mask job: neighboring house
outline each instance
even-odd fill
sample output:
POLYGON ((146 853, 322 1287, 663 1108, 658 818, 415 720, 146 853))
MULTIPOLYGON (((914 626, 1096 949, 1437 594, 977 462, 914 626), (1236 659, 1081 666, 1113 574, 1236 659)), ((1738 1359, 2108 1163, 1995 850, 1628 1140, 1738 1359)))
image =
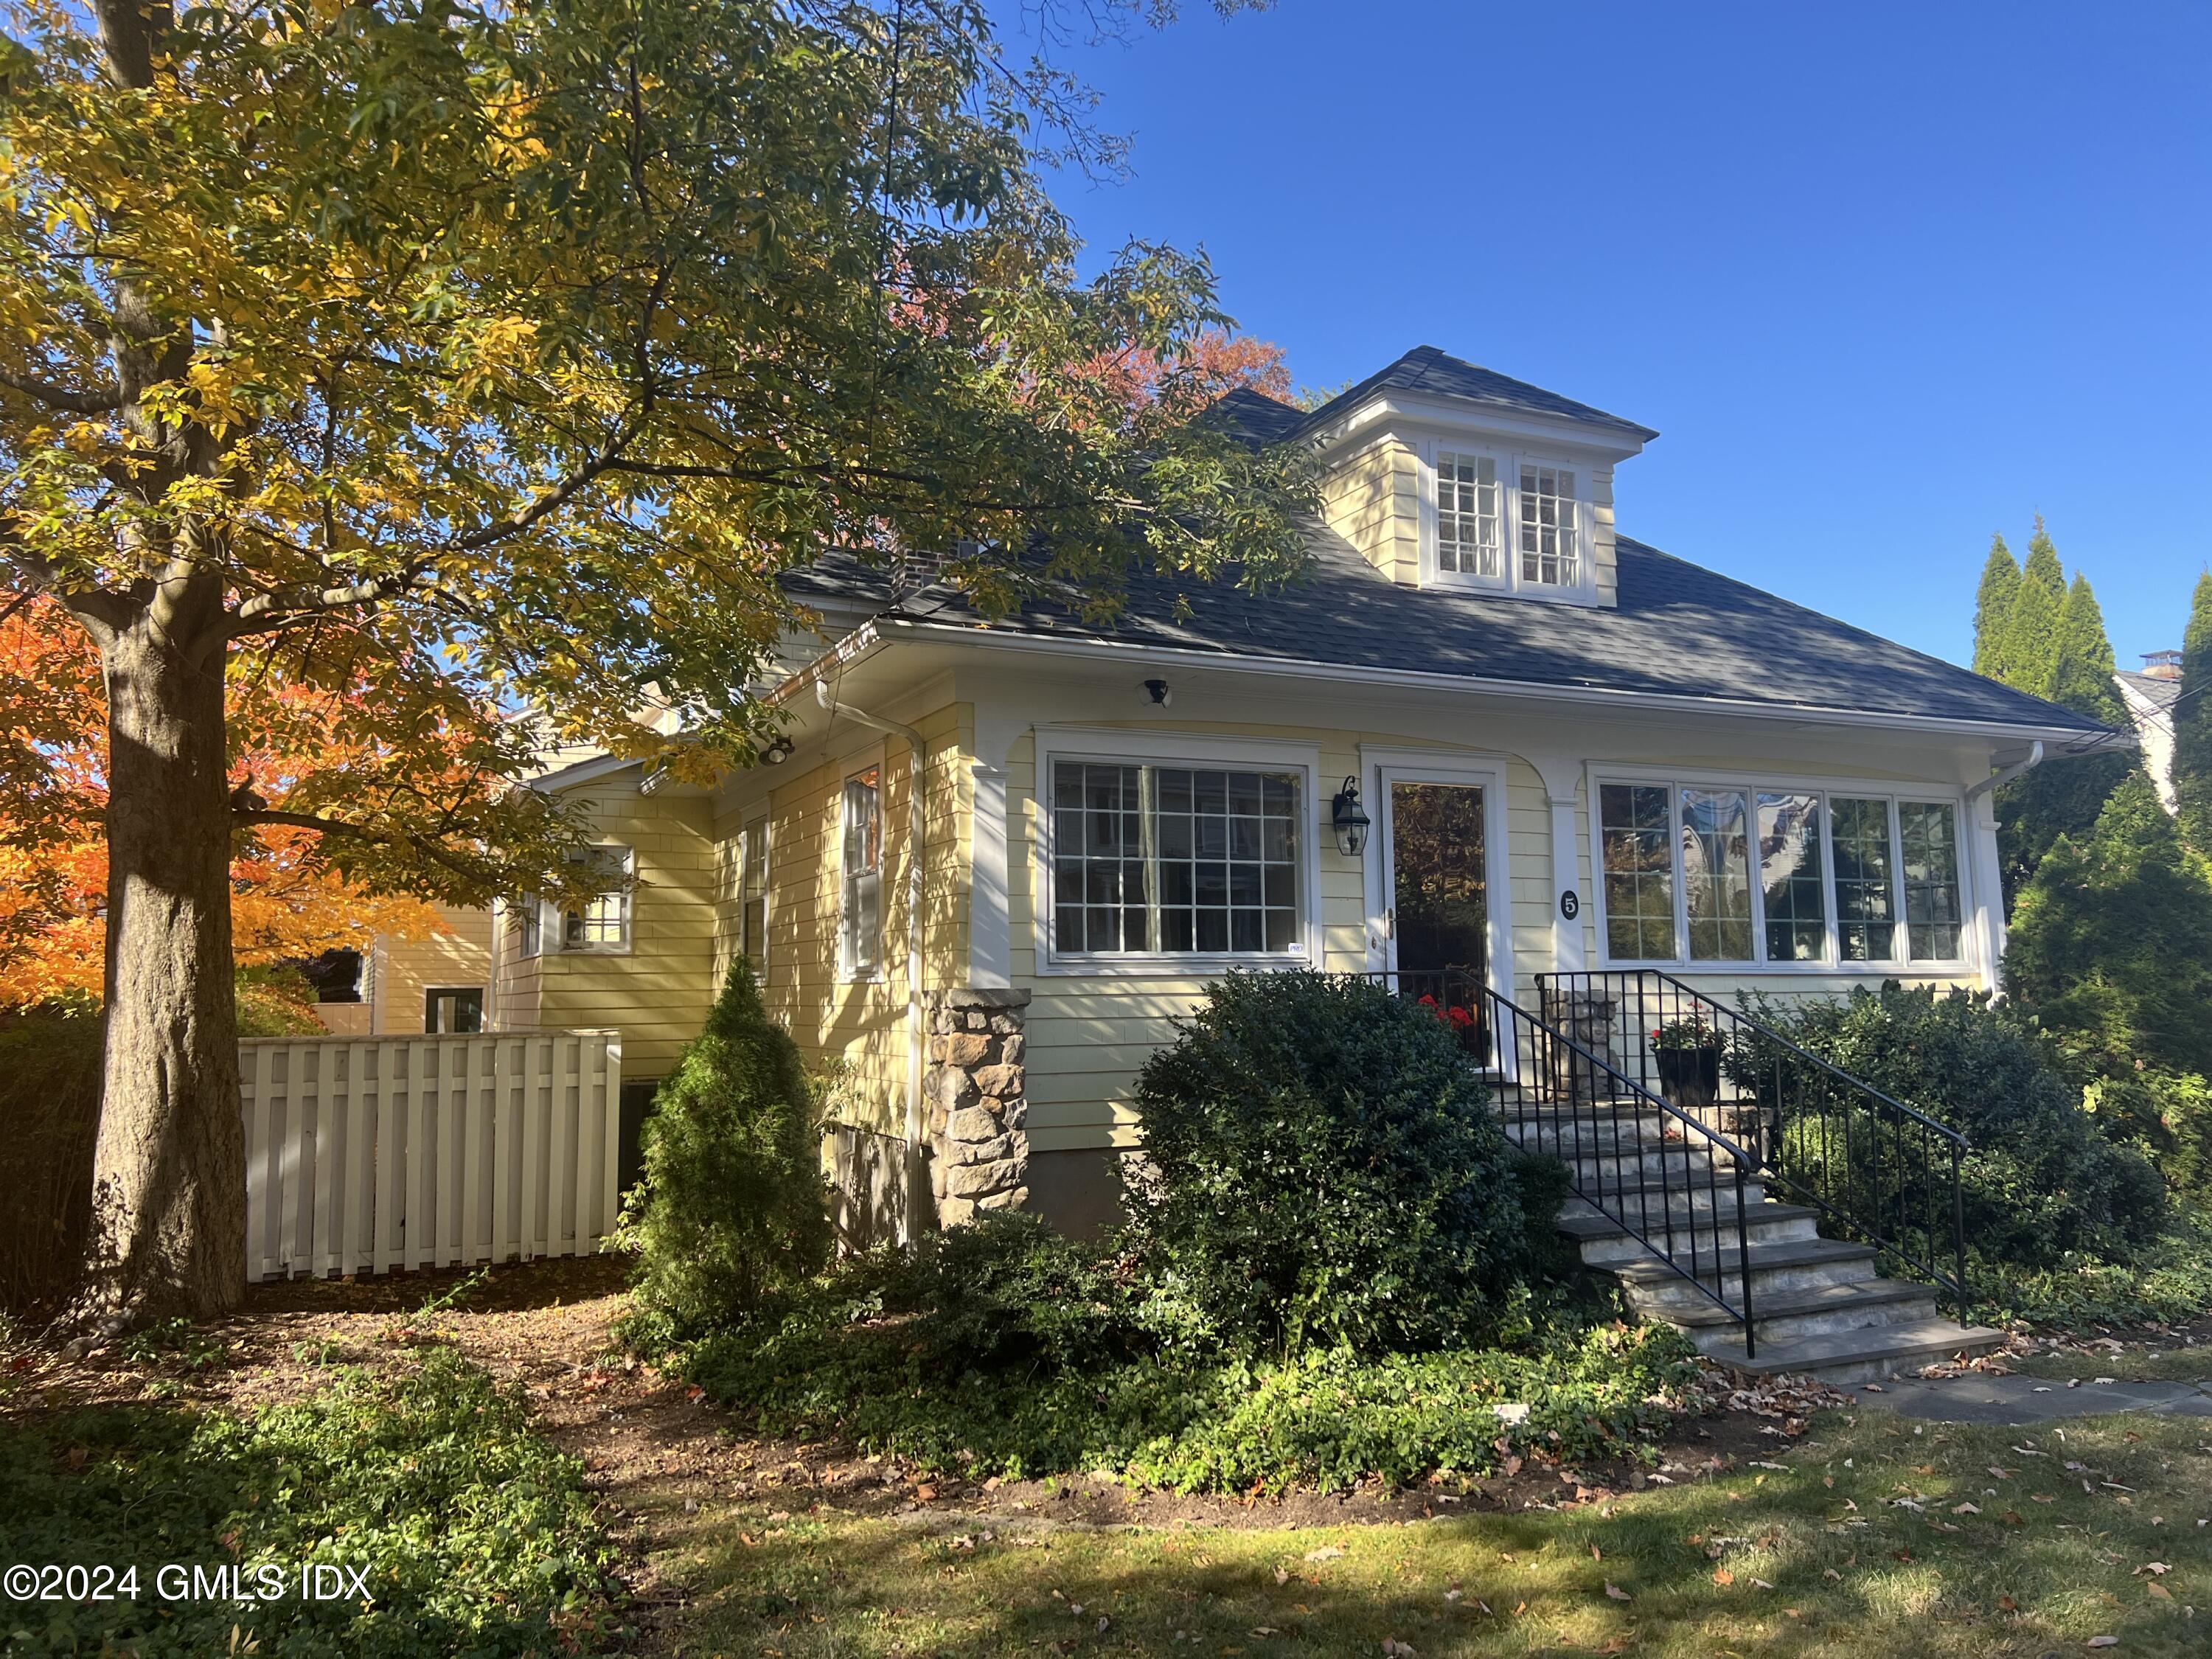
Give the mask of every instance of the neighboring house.
POLYGON ((379 933, 362 957, 356 1001, 317 1003, 316 1013, 333 1033, 344 1036, 462 1033, 492 1029, 492 915, 488 910, 463 908, 436 905, 442 930, 421 939, 379 933))
POLYGON ((1547 1006, 1540 973, 1658 965, 1716 994, 1833 993, 1886 980, 1991 986, 2005 938, 1990 787, 1998 769, 2105 735, 2094 722, 1627 538, 1615 529, 1615 472, 1656 434, 1644 427, 1423 347, 1307 414, 1243 392, 1227 406, 1253 441, 1312 444, 1326 471, 1311 580, 1264 599, 1170 576, 1140 578, 1113 625, 1049 603, 989 623, 944 586, 902 596, 860 565, 830 560, 793 578, 795 594, 828 616, 835 644, 766 694, 789 722, 790 757, 701 787, 613 758, 585 759, 537 782, 589 804, 604 858, 634 885, 579 914, 507 916, 498 934, 496 1005, 502 1026, 619 1025, 627 1077, 665 1073, 703 1020, 726 963, 743 951, 810 1060, 844 1062, 832 1162, 854 1233, 1022 1201, 1067 1227, 1093 1225, 1111 1204, 1110 1158, 1137 1143, 1135 1072, 1225 970, 1307 965, 1359 973, 1466 967, 1533 1012, 1547 1006))
POLYGON ((2143 654, 2144 668, 2139 672, 2118 672, 2113 677, 2124 706, 2135 726, 2144 762, 2166 809, 2170 814, 2179 811, 2173 779, 2173 709, 2180 693, 2183 653, 2168 649, 2143 654))

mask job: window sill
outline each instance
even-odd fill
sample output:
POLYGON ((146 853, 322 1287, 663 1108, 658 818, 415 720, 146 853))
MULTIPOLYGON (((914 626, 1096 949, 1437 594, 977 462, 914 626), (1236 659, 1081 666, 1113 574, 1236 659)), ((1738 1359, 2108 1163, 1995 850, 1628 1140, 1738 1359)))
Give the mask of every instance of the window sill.
POLYGON ((1619 972, 1656 971, 1678 977, 1707 976, 1860 975, 1894 976, 1903 975, 1966 975, 1977 970, 1966 960, 1890 962, 1792 962, 1784 963, 1640 960, 1617 960, 1607 958, 1597 971, 1619 972))

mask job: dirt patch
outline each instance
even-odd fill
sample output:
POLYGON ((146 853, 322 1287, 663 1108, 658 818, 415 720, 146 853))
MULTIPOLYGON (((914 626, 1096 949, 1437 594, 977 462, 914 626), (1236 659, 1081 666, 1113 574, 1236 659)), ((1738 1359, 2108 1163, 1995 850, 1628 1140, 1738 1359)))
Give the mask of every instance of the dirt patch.
POLYGON ((500 1267, 465 1287, 459 1272, 400 1275, 354 1281, 304 1280, 254 1287, 237 1316, 181 1335, 175 1346, 113 1341, 75 1361, 35 1344, 0 1353, 0 1416, 103 1401, 172 1401, 235 1411, 306 1395, 336 1365, 386 1366, 421 1343, 448 1343, 526 1395, 550 1437, 584 1462, 605 1522, 623 1547, 646 1628, 672 1620, 682 1603, 683 1563, 655 1551, 686 1514, 735 1508, 776 1522, 823 1510, 956 1532, 989 1524, 1016 1531, 1111 1526, 1267 1528, 1401 1522, 1441 1516, 1603 1504, 1623 1492, 1705 1480, 1779 1456, 1819 1407, 1848 1402, 1832 1390, 1771 1387, 1733 1392, 1717 1379, 1711 1411, 1685 1421, 1652 1470, 1620 1461, 1563 1466, 1532 1461, 1505 1474, 1478 1480, 1455 1476, 1408 1491, 1376 1486, 1346 1493, 1227 1498, 1132 1491, 1103 1476, 1015 1481, 921 1479, 891 1459, 863 1457, 847 1446, 756 1436, 692 1387, 617 1352, 611 1328, 625 1305, 623 1261, 600 1258, 500 1267))

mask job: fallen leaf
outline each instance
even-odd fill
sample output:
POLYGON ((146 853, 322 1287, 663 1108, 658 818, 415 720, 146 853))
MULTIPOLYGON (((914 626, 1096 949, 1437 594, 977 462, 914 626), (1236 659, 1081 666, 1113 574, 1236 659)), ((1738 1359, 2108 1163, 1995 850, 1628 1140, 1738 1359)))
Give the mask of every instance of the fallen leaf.
POLYGON ((1326 1561, 1340 1558, 1346 1553, 1341 1547, 1328 1544, 1305 1553, 1304 1560, 1310 1562, 1326 1561))
POLYGON ((1286 1583, 1290 1576, 1287 1568, 1279 1567, 1275 1570, 1274 1581, 1279 1586, 1286 1583))
POLYGON ((2151 1595, 2161 1599, 2172 1600, 2172 1592, 2161 1584, 2153 1581, 2146 1586, 2151 1595))
POLYGON ((1589 1546, 1590 1554, 1593 1560, 1602 1560, 1601 1552, 1599 1546, 1594 1542, 1589 1546))
POLYGON ((2119 1638, 2109 1635, 2100 1635, 2090 1638, 2086 1644, 2089 1649, 2106 1649, 2119 1646, 2119 1638))
POLYGON ((2017 1611, 2018 1604, 2014 1599, 2008 1594, 1999 1595, 1997 1605, 2001 1611, 2008 1612, 2017 1611))
POLYGON ((2136 1574, 2148 1573, 2157 1576, 2163 1576, 2172 1571, 2171 1564, 2155 1561, 2147 1563, 2135 1570, 2136 1574))
POLYGON ((1955 1515, 1978 1515, 1981 1513, 1979 1507, 1970 1501, 1965 1501, 1954 1506, 1951 1512, 1955 1515))
POLYGON ((1632 1600, 1631 1594, 1624 1590, 1615 1584, 1608 1581, 1605 1583, 1604 1589, 1608 1598, 1621 1601, 1626 1601, 1632 1600))
POLYGON ((1716 1568, 1712 1575, 1713 1583, 1724 1586, 1732 1584, 1735 1581, 1734 1573, 1725 1567, 1716 1568))

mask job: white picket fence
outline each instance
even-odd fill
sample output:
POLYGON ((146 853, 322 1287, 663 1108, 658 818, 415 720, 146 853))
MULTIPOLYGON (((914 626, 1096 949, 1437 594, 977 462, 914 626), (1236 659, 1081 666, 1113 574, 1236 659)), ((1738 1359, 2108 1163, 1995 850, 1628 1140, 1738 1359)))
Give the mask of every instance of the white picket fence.
POLYGON ((405 1036, 245 1039, 240 1044, 248 1164, 248 1279, 368 1273, 593 1253, 616 1224, 621 1068, 620 1034, 609 1030, 405 1036))

